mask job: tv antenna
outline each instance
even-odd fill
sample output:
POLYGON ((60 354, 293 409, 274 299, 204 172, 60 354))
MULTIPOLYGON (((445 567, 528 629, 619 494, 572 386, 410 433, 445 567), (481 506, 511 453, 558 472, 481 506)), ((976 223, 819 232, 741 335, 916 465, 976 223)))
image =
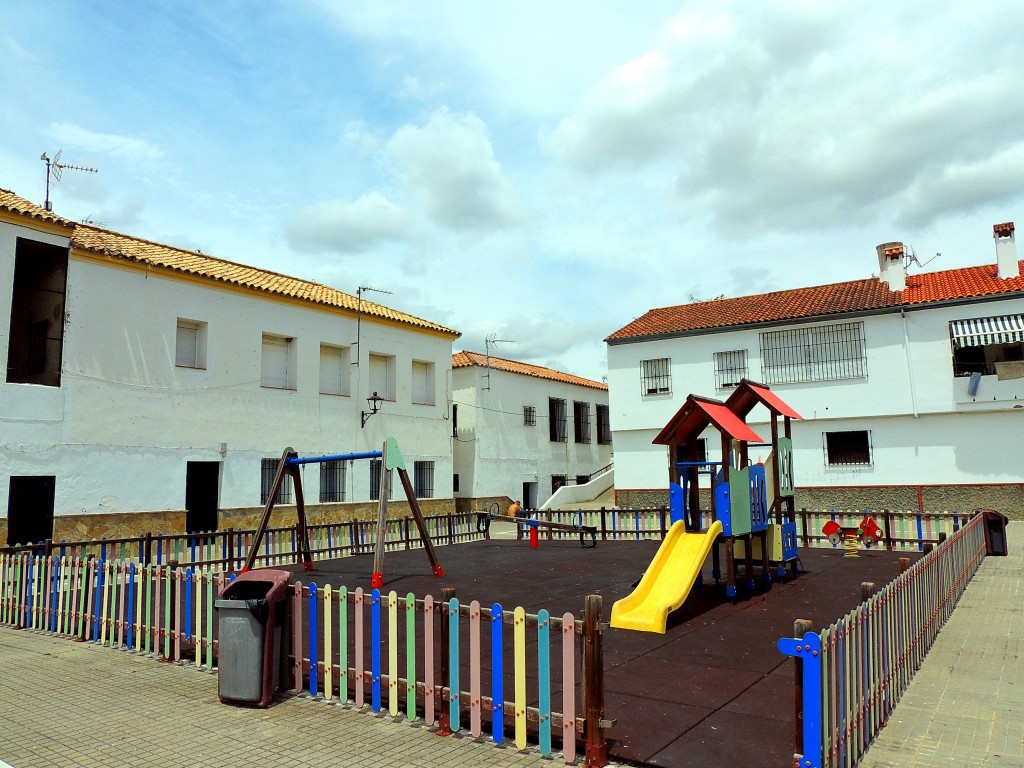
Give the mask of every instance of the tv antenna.
POLYGON ((496 333, 490 333, 485 338, 486 377, 487 379, 487 385, 482 389, 490 390, 490 351, 500 343, 517 343, 513 340, 500 339, 496 338, 496 333))
POLYGON ((937 252, 934 256, 923 263, 919 260, 912 245, 908 244, 905 251, 905 269, 908 268, 912 264, 916 264, 918 268, 923 268, 941 256, 941 252, 937 252))
POLYGON ((52 176, 54 182, 60 181, 64 170, 72 170, 85 172, 98 173, 98 169, 87 167, 73 165, 61 162, 61 158, 62 150, 58 150, 52 161, 45 152, 41 154, 40 159, 46 163, 47 172, 46 179, 46 189, 44 206, 46 210, 52 211, 52 204, 50 200, 50 181, 52 176))
POLYGON ((354 365, 359 366, 359 356, 361 349, 360 345, 361 335, 361 310, 362 296, 364 292, 373 292, 383 294, 392 295, 393 291, 366 286, 359 286, 357 290, 357 339, 355 343, 357 349, 357 353, 354 365))

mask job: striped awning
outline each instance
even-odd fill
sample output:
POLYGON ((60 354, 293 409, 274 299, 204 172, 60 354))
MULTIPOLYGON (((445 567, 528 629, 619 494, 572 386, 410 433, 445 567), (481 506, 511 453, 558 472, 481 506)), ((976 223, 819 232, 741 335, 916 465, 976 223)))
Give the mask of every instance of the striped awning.
POLYGON ((949 324, 952 341, 957 347, 980 346, 1003 343, 1024 342, 1024 315, 1009 315, 1000 317, 977 318, 953 321, 949 324))

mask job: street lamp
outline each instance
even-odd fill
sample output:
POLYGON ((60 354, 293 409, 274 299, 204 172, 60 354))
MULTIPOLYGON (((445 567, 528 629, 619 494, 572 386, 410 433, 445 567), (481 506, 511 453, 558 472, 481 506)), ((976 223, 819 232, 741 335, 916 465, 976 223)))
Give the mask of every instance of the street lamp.
POLYGON ((371 396, 366 399, 370 410, 361 412, 361 423, 363 428, 370 417, 376 414, 380 408, 380 404, 384 399, 375 391, 371 396))

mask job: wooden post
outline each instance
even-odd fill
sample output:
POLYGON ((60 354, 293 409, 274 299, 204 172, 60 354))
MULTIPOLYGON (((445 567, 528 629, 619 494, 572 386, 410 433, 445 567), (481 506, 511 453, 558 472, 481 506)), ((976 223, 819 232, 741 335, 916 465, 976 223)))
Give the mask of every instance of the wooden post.
MULTIPOLYGON (((242 574, 249 571, 253 566, 258 555, 259 547, 266 532, 270 516, 273 510, 278 492, 282 484, 287 467, 286 461, 291 455, 296 455, 291 447, 287 447, 283 453, 277 469, 261 519, 251 542, 248 554, 241 570, 242 574)), ((147 541, 147 553, 146 564, 149 562, 149 550, 147 541)))
MULTIPOLYGON (((296 500, 297 514, 297 532, 298 540, 297 545, 300 550, 305 571, 313 571, 313 566, 306 521, 303 490, 301 480, 301 475, 298 466, 292 465, 289 470, 292 477, 296 500)), ((297 563, 299 554, 297 551, 296 558, 297 563)))
POLYGON ((371 581, 371 586, 375 588, 383 588, 383 571, 384 551, 387 533, 387 509, 389 489, 387 459, 387 444, 385 443, 382 449, 380 472, 376 542, 371 581))
POLYGON ((144 540, 143 566, 151 564, 152 560, 152 533, 146 532, 144 540))
POLYGON ((601 541, 607 541, 607 526, 606 509, 603 505, 600 510, 601 530, 601 541))
POLYGON ((608 764, 607 753, 607 745, 602 724, 604 712, 603 663, 603 639, 601 625, 602 599, 601 595, 588 595, 585 600, 584 621, 584 652, 583 657, 585 732, 586 749, 585 754, 585 768, 601 768, 608 764))
POLYGON ((910 559, 907 557, 900 557, 899 560, 899 573, 903 573, 910 569, 910 559))
POLYGON ((860 586, 860 594, 861 602, 866 602, 875 594, 876 588, 875 584, 872 582, 862 582, 860 586))
MULTIPOLYGON (((794 689, 795 693, 795 707, 794 711, 795 733, 794 750, 796 754, 804 755, 803 734, 804 719, 803 706, 803 660, 797 655, 794 659, 795 679, 794 689)), ((806 633, 812 631, 812 621, 804 619, 799 619, 794 622, 794 638, 802 639, 806 633)))
MULTIPOLYGON (((440 699, 437 736, 447 736, 452 734, 450 723, 450 699, 452 693, 448 687, 450 680, 450 670, 449 659, 450 651, 449 628, 449 601, 456 596, 456 588, 446 587, 441 589, 440 614, 440 641, 439 645, 440 665, 440 699)), ((458 695, 457 691, 453 694, 458 695)))

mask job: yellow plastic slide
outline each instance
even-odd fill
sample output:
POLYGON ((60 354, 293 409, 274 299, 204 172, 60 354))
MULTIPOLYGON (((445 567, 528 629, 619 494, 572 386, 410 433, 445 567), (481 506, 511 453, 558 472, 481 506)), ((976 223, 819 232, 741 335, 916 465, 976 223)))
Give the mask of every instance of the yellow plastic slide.
POLYGON ((702 566, 716 539, 723 532, 722 523, 717 519, 706 532, 688 533, 683 522, 679 520, 670 528, 657 553, 635 590, 628 596, 613 604, 611 626, 616 628, 651 632, 664 633, 668 614, 682 605, 701 571, 702 566))

